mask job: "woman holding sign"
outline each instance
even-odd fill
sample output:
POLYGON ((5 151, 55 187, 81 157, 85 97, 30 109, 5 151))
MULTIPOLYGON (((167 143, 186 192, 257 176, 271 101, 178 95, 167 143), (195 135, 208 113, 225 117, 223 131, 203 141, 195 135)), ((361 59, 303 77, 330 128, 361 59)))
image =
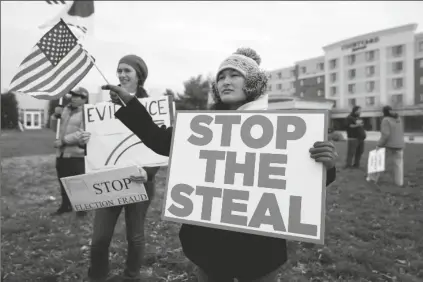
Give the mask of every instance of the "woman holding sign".
MULTIPOLYGON (((270 282, 277 281, 278 268, 286 262, 287 258, 286 241, 282 239, 223 230, 198 226, 183 224, 179 234, 184 253, 190 260, 198 266, 198 281, 233 281, 234 277, 241 281, 253 281, 270 282)), ((239 49, 222 62, 216 76, 216 80, 213 84, 213 92, 215 103, 211 108, 215 110, 267 110, 268 100, 265 92, 267 84, 266 74, 258 68, 261 60, 253 49, 239 49)), ((111 99, 118 102, 119 97, 127 104, 116 112, 116 117, 120 120, 150 148, 158 154, 169 156, 170 152, 173 128, 158 127, 153 121, 147 111, 137 100, 132 98, 125 90, 117 86, 107 85, 102 88, 111 90, 111 99)), ((310 150, 310 156, 318 162, 322 162, 327 169, 327 184, 334 181, 336 173, 334 165, 337 156, 334 146, 329 142, 316 142, 310 150)))
MULTIPOLYGON (((104 281, 108 274, 109 248, 117 220, 123 208, 125 209, 125 216, 126 232, 128 244, 128 250, 126 266, 123 277, 133 282, 140 278, 140 271, 145 248, 144 227, 145 219, 148 208, 154 195, 155 184, 154 180, 159 167, 144 167, 139 170, 143 173, 139 176, 133 176, 131 180, 143 182, 149 198, 148 201, 100 209, 96 210, 93 228, 93 234, 91 248, 91 264, 88 274, 90 281, 104 281)), ((149 97, 143 87, 148 74, 148 70, 146 64, 140 57, 133 55, 127 55, 120 60, 117 69, 117 73, 122 89, 132 97, 139 98, 149 97)), ((80 142, 87 143, 90 137, 85 136, 80 142)))

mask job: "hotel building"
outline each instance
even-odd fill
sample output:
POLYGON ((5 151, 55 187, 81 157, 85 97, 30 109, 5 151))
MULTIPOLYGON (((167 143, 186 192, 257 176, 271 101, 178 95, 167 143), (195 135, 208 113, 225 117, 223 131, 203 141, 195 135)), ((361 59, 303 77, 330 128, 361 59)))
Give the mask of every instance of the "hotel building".
POLYGON ((416 34, 417 24, 410 24, 385 30, 373 32, 337 42, 323 47, 324 55, 320 57, 296 62, 294 66, 288 69, 294 69, 294 84, 295 90, 288 93, 276 90, 270 91, 281 82, 272 75, 279 70, 270 72, 272 76, 269 82, 269 94, 270 100, 277 108, 282 100, 290 102, 296 101, 297 108, 316 108, 316 103, 322 108, 331 109, 332 126, 336 129, 342 129, 345 117, 349 114, 353 106, 358 105, 362 107, 362 115, 367 131, 378 131, 382 114, 380 109, 385 105, 391 105, 403 118, 406 130, 412 132, 418 132, 423 130, 423 33, 416 34))

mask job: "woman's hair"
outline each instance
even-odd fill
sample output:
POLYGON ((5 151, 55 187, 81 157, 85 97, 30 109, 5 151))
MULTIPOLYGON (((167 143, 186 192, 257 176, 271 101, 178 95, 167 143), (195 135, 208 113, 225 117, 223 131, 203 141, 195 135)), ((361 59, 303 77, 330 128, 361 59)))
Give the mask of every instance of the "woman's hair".
POLYGON ((352 108, 351 115, 355 116, 358 110, 362 109, 361 108, 360 106, 355 106, 352 108))
MULTIPOLYGON (((259 66, 261 62, 261 58, 253 49, 247 48, 240 48, 223 62, 216 76, 217 77, 224 68, 231 68, 240 72, 245 78, 245 83, 243 90, 246 96, 245 104, 254 101, 264 94, 267 88, 268 77, 265 72, 259 69, 259 66)), ((212 81, 212 94, 214 103, 210 105, 209 109, 214 110, 226 110, 230 109, 230 105, 223 103, 220 97, 217 86, 217 81, 212 81)))
POLYGON ((393 110, 391 106, 384 106, 382 110, 384 117, 387 117, 398 118, 398 114, 391 111, 393 110))
POLYGON ((150 96, 148 94, 142 85, 138 84, 137 86, 137 90, 135 94, 136 97, 139 98, 146 98, 150 96))

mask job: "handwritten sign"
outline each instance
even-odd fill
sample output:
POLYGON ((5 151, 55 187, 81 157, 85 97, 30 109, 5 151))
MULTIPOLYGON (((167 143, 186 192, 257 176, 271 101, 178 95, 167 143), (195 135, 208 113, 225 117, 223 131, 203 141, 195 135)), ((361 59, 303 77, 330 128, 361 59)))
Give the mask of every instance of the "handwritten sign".
MULTIPOLYGON (((148 167, 155 166, 167 166, 168 158, 157 154, 144 145, 140 139, 136 136, 119 120, 114 115, 121 106, 108 102, 102 102, 94 105, 85 105, 84 110, 84 114, 85 130, 91 133, 90 140, 87 145, 87 154, 85 160, 87 173, 108 167, 135 164, 148 167)), ((157 98, 144 98, 139 100, 145 107, 152 117, 156 124, 170 126, 173 110, 173 105, 168 96, 164 96, 157 98)))
POLYGON ((380 148, 377 150, 373 150, 369 152, 368 163, 368 174, 376 173, 385 171, 385 154, 386 152, 385 148, 380 148))
POLYGON ((132 182, 129 175, 139 175, 138 167, 134 166, 125 167, 109 169, 76 176, 61 178, 63 185, 75 211, 83 211, 128 204, 147 201, 148 197, 144 185, 132 182))
POLYGON ((287 111, 227 112, 223 113, 179 111, 176 119, 162 216, 164 220, 273 237, 292 239, 320 244, 324 242, 325 197, 326 171, 323 166, 310 158, 309 150, 316 141, 327 140, 327 111, 287 111))

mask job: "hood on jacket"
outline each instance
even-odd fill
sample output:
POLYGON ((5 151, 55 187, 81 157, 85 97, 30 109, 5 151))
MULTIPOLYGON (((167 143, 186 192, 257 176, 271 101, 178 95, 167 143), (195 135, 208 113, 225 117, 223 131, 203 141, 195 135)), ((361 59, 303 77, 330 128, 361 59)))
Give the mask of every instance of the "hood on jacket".
POLYGON ((254 110, 267 110, 268 108, 268 94, 263 94, 255 100, 247 103, 239 107, 237 110, 243 111, 254 110))

